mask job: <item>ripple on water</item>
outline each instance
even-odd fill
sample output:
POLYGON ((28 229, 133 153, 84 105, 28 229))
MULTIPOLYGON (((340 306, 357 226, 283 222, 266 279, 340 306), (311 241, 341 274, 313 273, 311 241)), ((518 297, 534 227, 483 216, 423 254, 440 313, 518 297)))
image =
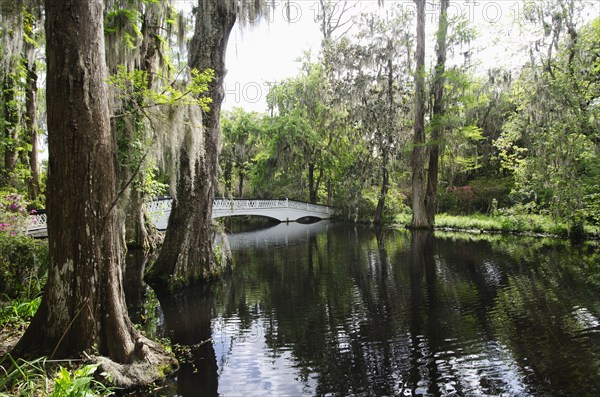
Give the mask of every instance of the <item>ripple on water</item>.
POLYGON ((213 326, 213 336, 215 353, 219 367, 219 394, 225 396, 241 396, 298 395, 311 394, 317 385, 314 377, 300 372, 291 350, 288 346, 275 348, 267 345, 264 332, 258 330, 265 329, 265 321, 260 319, 255 320, 243 329, 239 328, 240 324, 239 319, 220 319, 221 323, 217 327, 213 326))
POLYGON ((455 393, 462 395, 485 396, 490 395, 531 396, 525 381, 525 375, 522 370, 512 357, 510 352, 507 348, 496 341, 490 341, 474 340, 461 342, 457 340, 447 340, 451 349, 435 353, 435 364, 439 379, 437 386, 440 395, 451 395, 455 393), (464 354, 458 354, 457 351, 464 351, 464 354), (466 353, 470 351, 477 353, 466 353))

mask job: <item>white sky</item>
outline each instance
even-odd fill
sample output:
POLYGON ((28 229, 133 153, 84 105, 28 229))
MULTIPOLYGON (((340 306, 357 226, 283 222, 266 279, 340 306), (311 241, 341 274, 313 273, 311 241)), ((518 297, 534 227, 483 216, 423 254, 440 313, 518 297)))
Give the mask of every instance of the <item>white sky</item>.
MULTIPOLYGON (((311 50, 314 55, 318 53, 321 37, 318 25, 315 20, 315 15, 318 5, 318 0, 289 0, 290 14, 288 15, 283 5, 287 0, 275 0, 277 5, 269 19, 269 23, 262 21, 256 26, 247 25, 241 28, 237 23, 230 37, 227 54, 227 63, 228 73, 225 80, 226 95, 223 108, 243 107, 247 110, 266 111, 266 103, 265 99, 269 85, 297 74, 299 65, 296 61, 307 50, 311 50)), ((478 62, 491 66, 519 67, 526 59, 522 50, 527 48, 530 40, 516 23, 523 10, 522 0, 451 0, 449 15, 463 14, 475 23, 480 38, 472 45, 478 62)), ((437 24, 437 10, 428 5, 427 16, 428 35, 427 39, 431 46, 428 50, 428 56, 432 55, 434 35, 437 24)), ((600 0, 582 0, 590 4, 586 19, 591 19, 600 15, 600 0)), ((378 12, 377 0, 357 0, 357 9, 378 12)), ((399 3, 405 10, 414 10, 413 0, 397 1, 386 0, 386 7, 399 3)))
POLYGON ((265 98, 268 91, 269 85, 297 74, 299 65, 295 60, 303 55, 304 51, 309 50, 316 54, 320 45, 321 35, 312 9, 317 5, 317 0, 296 0, 290 2, 289 17, 285 8, 280 5, 273 10, 267 21, 263 20, 257 25, 248 25, 241 27, 238 22, 232 31, 229 41, 226 62, 228 70, 225 81, 225 89, 226 95, 223 106, 226 110, 235 107, 243 107, 248 110, 261 111, 267 111, 265 98))
MULTIPOLYGON (((299 70, 297 59, 310 50, 314 58, 319 53, 321 35, 316 18, 320 0, 269 0, 276 4, 270 15, 257 24, 241 24, 237 22, 230 36, 226 58, 228 72, 225 79, 225 99, 222 108, 242 107, 250 111, 267 111, 266 96, 270 85, 297 74, 299 70)), ((527 50, 531 37, 519 27, 517 22, 523 11, 523 0, 450 0, 449 16, 464 15, 475 24, 479 37, 472 45, 476 61, 484 65, 483 72, 490 66, 497 66, 517 68, 527 60, 527 50)), ((384 14, 386 9, 399 4, 405 10, 410 12, 415 10, 414 0, 385 0, 383 9, 378 6, 378 0, 348 0, 354 7, 351 11, 356 15, 362 12, 378 12, 384 14)), ((427 55, 432 63, 434 38, 439 10, 433 7, 434 0, 428 0, 426 10, 427 39, 429 44, 427 55)), ((587 6, 583 19, 590 20, 600 16, 600 0, 578 0, 587 6)), ((191 10, 196 0, 174 0, 176 7, 181 10, 191 10)))

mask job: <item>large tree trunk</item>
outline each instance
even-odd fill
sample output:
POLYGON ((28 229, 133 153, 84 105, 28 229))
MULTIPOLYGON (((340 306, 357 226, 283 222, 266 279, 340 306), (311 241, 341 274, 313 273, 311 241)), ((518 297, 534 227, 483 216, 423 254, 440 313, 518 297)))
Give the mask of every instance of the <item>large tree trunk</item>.
POLYGON ((424 76, 425 70, 425 0, 415 0, 417 7, 417 38, 415 82, 414 133, 412 159, 412 207, 413 213, 410 227, 420 229, 433 227, 427 221, 424 197, 425 193, 425 186, 424 182, 425 176, 426 141, 424 121, 425 107, 425 95, 424 90, 425 80, 424 76))
POLYGON ((244 177, 245 175, 245 174, 243 170, 238 172, 239 182, 239 184, 238 197, 242 198, 243 196, 244 177))
POLYGON ((236 19, 236 9, 225 2, 218 0, 199 0, 196 10, 196 22, 194 35, 190 43, 189 66, 200 71, 211 68, 215 73, 215 77, 209 86, 209 95, 212 100, 209 111, 205 112, 200 123, 197 109, 189 109, 185 137, 179 151, 180 156, 176 192, 162 249, 149 278, 154 282, 165 283, 172 287, 178 284, 190 284, 194 282, 207 280, 219 276, 221 271, 215 260, 212 248, 213 239, 212 216, 212 207, 217 179, 220 144, 220 116, 221 104, 224 97, 223 84, 225 73, 225 53, 229 36, 236 19), (189 144, 200 141, 201 145, 189 144), (201 153, 193 152, 200 149, 201 153))
POLYGON ((17 88, 15 87, 16 83, 12 73, 3 77, 3 83, 1 87, 2 91, 3 112, 4 158, 4 167, 0 176, 1 178, 0 183, 9 186, 16 186, 17 180, 14 172, 18 159, 17 142, 18 138, 19 114, 16 103, 17 99, 15 93, 17 88))
POLYGON ((315 204, 317 203, 318 190, 317 189, 315 179, 315 166, 312 162, 308 164, 308 171, 309 193, 309 202, 315 204))
POLYGON ((23 40, 23 24, 22 1, 0 1, 0 48, 2 52, 0 59, 0 131, 3 147, 3 163, 0 169, 0 185, 16 187, 18 181, 14 172, 18 159, 18 133, 20 121, 18 86, 17 68, 22 60, 23 40))
POLYGON ((83 352, 103 354, 120 363, 131 362, 135 355, 138 334, 128 318, 122 285, 123 239, 115 209, 116 192, 115 145, 110 126, 106 79, 103 21, 103 0, 47 0, 46 5, 47 63, 48 67, 47 90, 49 157, 48 196, 47 201, 50 260, 47 285, 41 305, 26 332, 14 350, 18 353, 42 354, 52 357, 77 357, 83 352))
POLYGON ((31 173, 28 183, 29 197, 30 201, 35 201, 40 192, 38 158, 38 142, 37 115, 37 76, 34 62, 27 65, 27 78, 26 101, 26 116, 25 123, 31 147, 29 154, 29 162, 31 173))
POLYGON ((374 218, 374 223, 379 225, 379 224, 383 223, 383 216, 385 205, 386 200, 389 188, 388 156, 387 151, 383 155, 381 170, 381 184, 379 196, 374 218))
POLYGON ((156 229, 147 220, 146 212, 144 208, 145 195, 133 186, 128 195, 128 199, 126 204, 125 217, 125 226, 127 249, 142 249, 148 254, 154 251, 160 238, 156 229))
POLYGON ((427 217, 427 221, 431 226, 435 226, 435 217, 437 206, 437 194, 439 170, 439 160, 440 142, 444 128, 443 123, 444 103, 445 68, 447 52, 448 10, 449 4, 449 0, 441 0, 439 24, 437 35, 437 44, 436 48, 437 56, 437 61, 435 69, 434 86, 434 96, 433 111, 432 130, 429 160, 428 178, 425 202, 427 217))

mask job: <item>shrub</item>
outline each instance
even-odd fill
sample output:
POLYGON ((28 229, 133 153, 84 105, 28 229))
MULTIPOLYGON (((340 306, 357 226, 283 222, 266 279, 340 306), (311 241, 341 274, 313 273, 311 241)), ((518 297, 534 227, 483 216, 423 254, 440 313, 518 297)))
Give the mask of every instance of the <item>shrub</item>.
POLYGON ((44 279, 47 272, 49 258, 47 241, 43 240, 36 240, 23 235, 9 235, 0 233, 0 294, 4 294, 11 298, 15 298, 19 296, 25 296, 32 298, 38 295, 41 291, 44 279))
POLYGON ((33 317, 37 311, 41 302, 41 295, 31 300, 19 301, 21 300, 12 300, 0 309, 0 328, 3 328, 7 326, 18 327, 27 324, 33 317))
POLYGON ((83 397, 108 396, 116 394, 114 388, 106 386, 94 378, 98 376, 111 381, 107 373, 97 374, 99 366, 98 364, 89 364, 83 365, 71 371, 60 366, 55 374, 55 367, 43 357, 30 361, 14 359, 9 353, 0 364, 3 375, 0 379, 0 397, 9 396, 29 396, 38 395, 54 397, 83 397))
POLYGON ((475 202, 477 197, 471 185, 459 187, 453 186, 447 188, 438 195, 439 208, 443 212, 447 211, 453 213, 467 214, 473 212, 475 209, 475 202))
POLYGON ((26 232, 28 224, 27 212, 26 208, 27 204, 23 201, 22 196, 16 193, 5 193, 0 196, 0 235, 8 235, 12 236, 24 234, 26 232))
POLYGON ((63 367, 60 367, 58 372, 54 380, 55 384, 51 397, 81 397, 104 396, 114 395, 114 391, 110 388, 108 388, 101 383, 94 379, 94 374, 98 369, 99 365, 95 364, 88 364, 77 369, 72 373, 63 367))
MULTIPOLYGON (((379 197, 379 187, 373 186, 364 190, 359 198, 359 202, 352 207, 354 208, 348 208, 348 203, 346 203, 346 208, 343 208, 342 214, 358 214, 357 220, 361 222, 371 221, 374 219, 379 197)), ((393 222, 398 214, 409 213, 410 209, 406 204, 406 196, 393 186, 390 186, 385 202, 383 213, 383 223, 389 223, 393 222)), ((353 220, 351 216, 349 218, 353 220)))
POLYGON ((440 189, 438 193, 438 202, 439 212, 446 212, 456 214, 469 214, 477 212, 482 213, 491 213, 494 207, 493 202, 497 206, 503 207, 509 205, 508 198, 513 184, 512 177, 506 178, 484 178, 472 180, 467 186, 450 186, 444 190, 440 189))

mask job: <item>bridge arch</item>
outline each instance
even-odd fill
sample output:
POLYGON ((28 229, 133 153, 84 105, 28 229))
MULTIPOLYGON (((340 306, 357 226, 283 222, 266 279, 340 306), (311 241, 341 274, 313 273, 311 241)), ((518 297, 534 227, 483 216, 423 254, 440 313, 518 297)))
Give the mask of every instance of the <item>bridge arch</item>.
POLYGON ((216 199, 213 204, 213 218, 242 215, 256 216, 260 216, 274 219, 280 222, 294 222, 300 219, 308 217, 322 219, 328 219, 332 217, 334 212, 333 208, 325 206, 285 199, 281 200, 259 200, 237 199, 216 199))

